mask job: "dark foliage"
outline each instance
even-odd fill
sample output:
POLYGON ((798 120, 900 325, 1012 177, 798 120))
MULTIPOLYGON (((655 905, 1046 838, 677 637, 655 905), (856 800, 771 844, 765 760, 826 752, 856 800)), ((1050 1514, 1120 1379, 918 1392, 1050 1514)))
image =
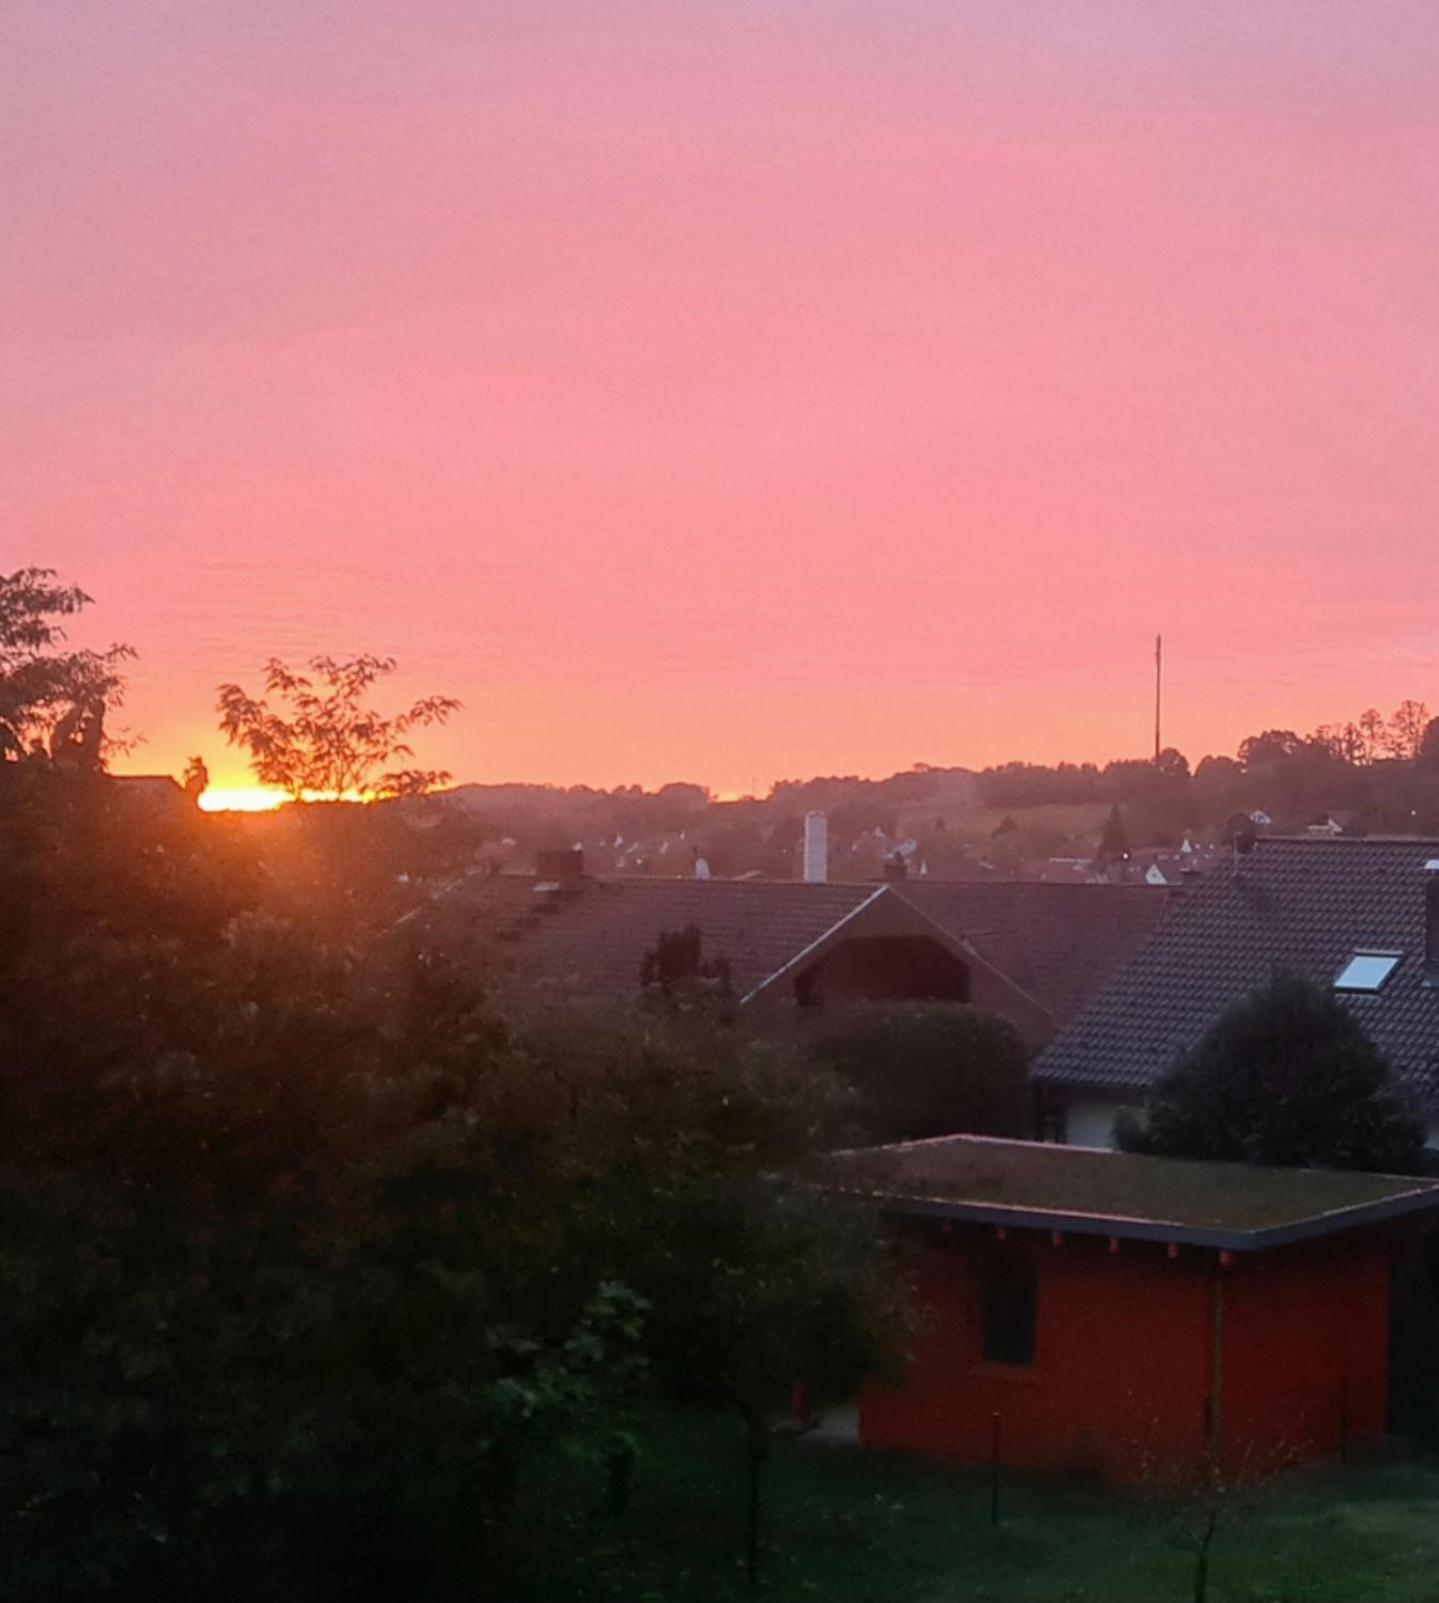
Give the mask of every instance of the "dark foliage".
MULTIPOLYGON (((810 1074, 701 1021, 673 1016, 515 1028, 492 1015, 476 975, 395 941, 369 941, 364 919, 333 916, 332 899, 282 894, 287 856, 274 835, 185 811, 159 835, 107 805, 107 780, 61 774, 0 817, 11 850, 0 856, 0 907, 22 909, 1 952, 0 1270, 0 1535, 7 1597, 29 1600, 451 1597, 497 1554, 527 1540, 522 1506, 536 1457, 562 1450, 586 1461, 617 1503, 636 1447, 629 1409, 643 1390, 706 1396, 743 1410, 752 1435, 796 1374, 847 1387, 882 1357, 892 1300, 876 1231, 863 1212, 823 1211, 769 1176, 825 1138, 834 1113, 810 1074)), ((343 886, 352 852, 368 855, 370 809, 304 809, 303 836, 284 835, 321 883, 343 886), (334 853, 311 850, 334 823, 334 853)))
POLYGON ((960 1004, 901 1004, 858 1009, 839 1027, 817 1041, 812 1050, 815 1061, 833 1072, 860 1093, 864 1126, 873 1138, 885 1141, 915 1139, 961 1132, 1005 1136, 1028 1135, 1028 1050, 1014 1027, 998 1015, 960 1004))
POLYGON ((1121 1118, 1118 1133, 1125 1150, 1193 1158, 1398 1173, 1416 1172, 1424 1146, 1424 1127, 1391 1075, 1386 1061, 1345 1004, 1304 977, 1281 975, 1235 1004, 1153 1087, 1140 1117, 1121 1118))
POLYGON ((731 965, 723 954, 707 955, 704 951, 702 931, 694 924, 679 931, 660 931, 654 946, 643 954, 639 979, 646 1001, 710 1012, 717 1017, 730 1017, 734 1002, 731 965))
POLYGON ((1131 851, 1128 833, 1120 810, 1117 804, 1111 808, 1101 835, 1098 856, 1101 861, 1118 862, 1128 860, 1131 851))
POLYGON ((119 666, 134 654, 128 646, 115 645, 102 652, 66 649, 63 620, 78 614, 91 602, 79 587, 59 583, 53 570, 31 567, 0 575, 0 763, 10 764, 25 759, 54 762, 92 773, 102 768, 108 745, 104 724, 107 713, 120 702, 125 685, 119 666))
POLYGON ((320 655, 310 659, 303 674, 274 657, 266 664, 265 697, 253 697, 234 682, 218 687, 220 728, 230 742, 249 753, 252 769, 261 783, 282 788, 292 799, 422 795, 451 777, 441 770, 390 769, 388 765, 415 755, 406 737, 415 729, 445 722, 461 704, 452 697, 432 696, 420 699, 404 710, 386 717, 363 702, 372 684, 396 672, 395 659, 363 655, 343 661, 320 655))

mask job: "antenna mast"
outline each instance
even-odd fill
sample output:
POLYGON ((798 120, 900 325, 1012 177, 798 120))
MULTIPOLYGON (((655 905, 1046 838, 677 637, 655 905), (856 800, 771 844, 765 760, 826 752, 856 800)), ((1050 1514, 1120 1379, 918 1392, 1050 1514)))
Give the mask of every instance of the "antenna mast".
POLYGON ((1154 761, 1158 764, 1161 752, 1162 667, 1162 635, 1156 635, 1155 650, 1155 712, 1154 735, 1154 761))

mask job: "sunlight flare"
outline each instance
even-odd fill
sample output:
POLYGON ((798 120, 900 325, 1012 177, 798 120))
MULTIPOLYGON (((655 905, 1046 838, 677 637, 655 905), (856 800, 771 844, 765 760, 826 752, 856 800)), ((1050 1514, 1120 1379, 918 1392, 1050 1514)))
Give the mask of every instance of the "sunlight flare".
MULTIPOLYGON (((250 812, 263 812, 275 810, 290 803, 291 799, 287 791, 270 787, 218 787, 206 791, 199 800, 200 810, 207 812, 235 811, 250 812)), ((375 799, 373 794, 352 789, 340 793, 305 790, 301 798, 306 802, 332 802, 367 803, 375 799)))
POLYGON ((256 787, 233 788, 219 787, 207 790, 200 798, 198 805, 203 812, 239 811, 244 812, 261 812, 274 810, 285 804, 289 797, 281 790, 256 787))

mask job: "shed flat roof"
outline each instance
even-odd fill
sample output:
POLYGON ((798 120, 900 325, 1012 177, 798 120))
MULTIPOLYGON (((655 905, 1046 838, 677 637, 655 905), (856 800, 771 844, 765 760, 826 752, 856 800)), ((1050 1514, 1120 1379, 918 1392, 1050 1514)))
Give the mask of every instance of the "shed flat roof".
POLYGON ((866 1196, 892 1213, 1025 1228, 1188 1243, 1238 1251, 1256 1251, 1418 1214, 1439 1214, 1439 1180, 1343 1171, 1266 1168, 1241 1164, 1189 1161, 1043 1143, 968 1136, 952 1136, 831 1154, 813 1163, 809 1178, 827 1190, 866 1196))

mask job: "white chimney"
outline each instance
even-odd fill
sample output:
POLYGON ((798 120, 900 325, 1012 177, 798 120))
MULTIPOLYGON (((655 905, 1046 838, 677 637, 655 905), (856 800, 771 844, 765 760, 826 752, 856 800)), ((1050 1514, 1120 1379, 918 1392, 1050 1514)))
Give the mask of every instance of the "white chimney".
POLYGON ((812 811, 806 815, 804 828, 803 877, 805 882, 822 883, 827 881, 828 873, 827 850, 827 814, 821 811, 812 811))
POLYGON ((1426 976, 1431 984, 1439 983, 1439 859, 1431 859, 1424 863, 1425 931, 1424 967, 1426 976))

